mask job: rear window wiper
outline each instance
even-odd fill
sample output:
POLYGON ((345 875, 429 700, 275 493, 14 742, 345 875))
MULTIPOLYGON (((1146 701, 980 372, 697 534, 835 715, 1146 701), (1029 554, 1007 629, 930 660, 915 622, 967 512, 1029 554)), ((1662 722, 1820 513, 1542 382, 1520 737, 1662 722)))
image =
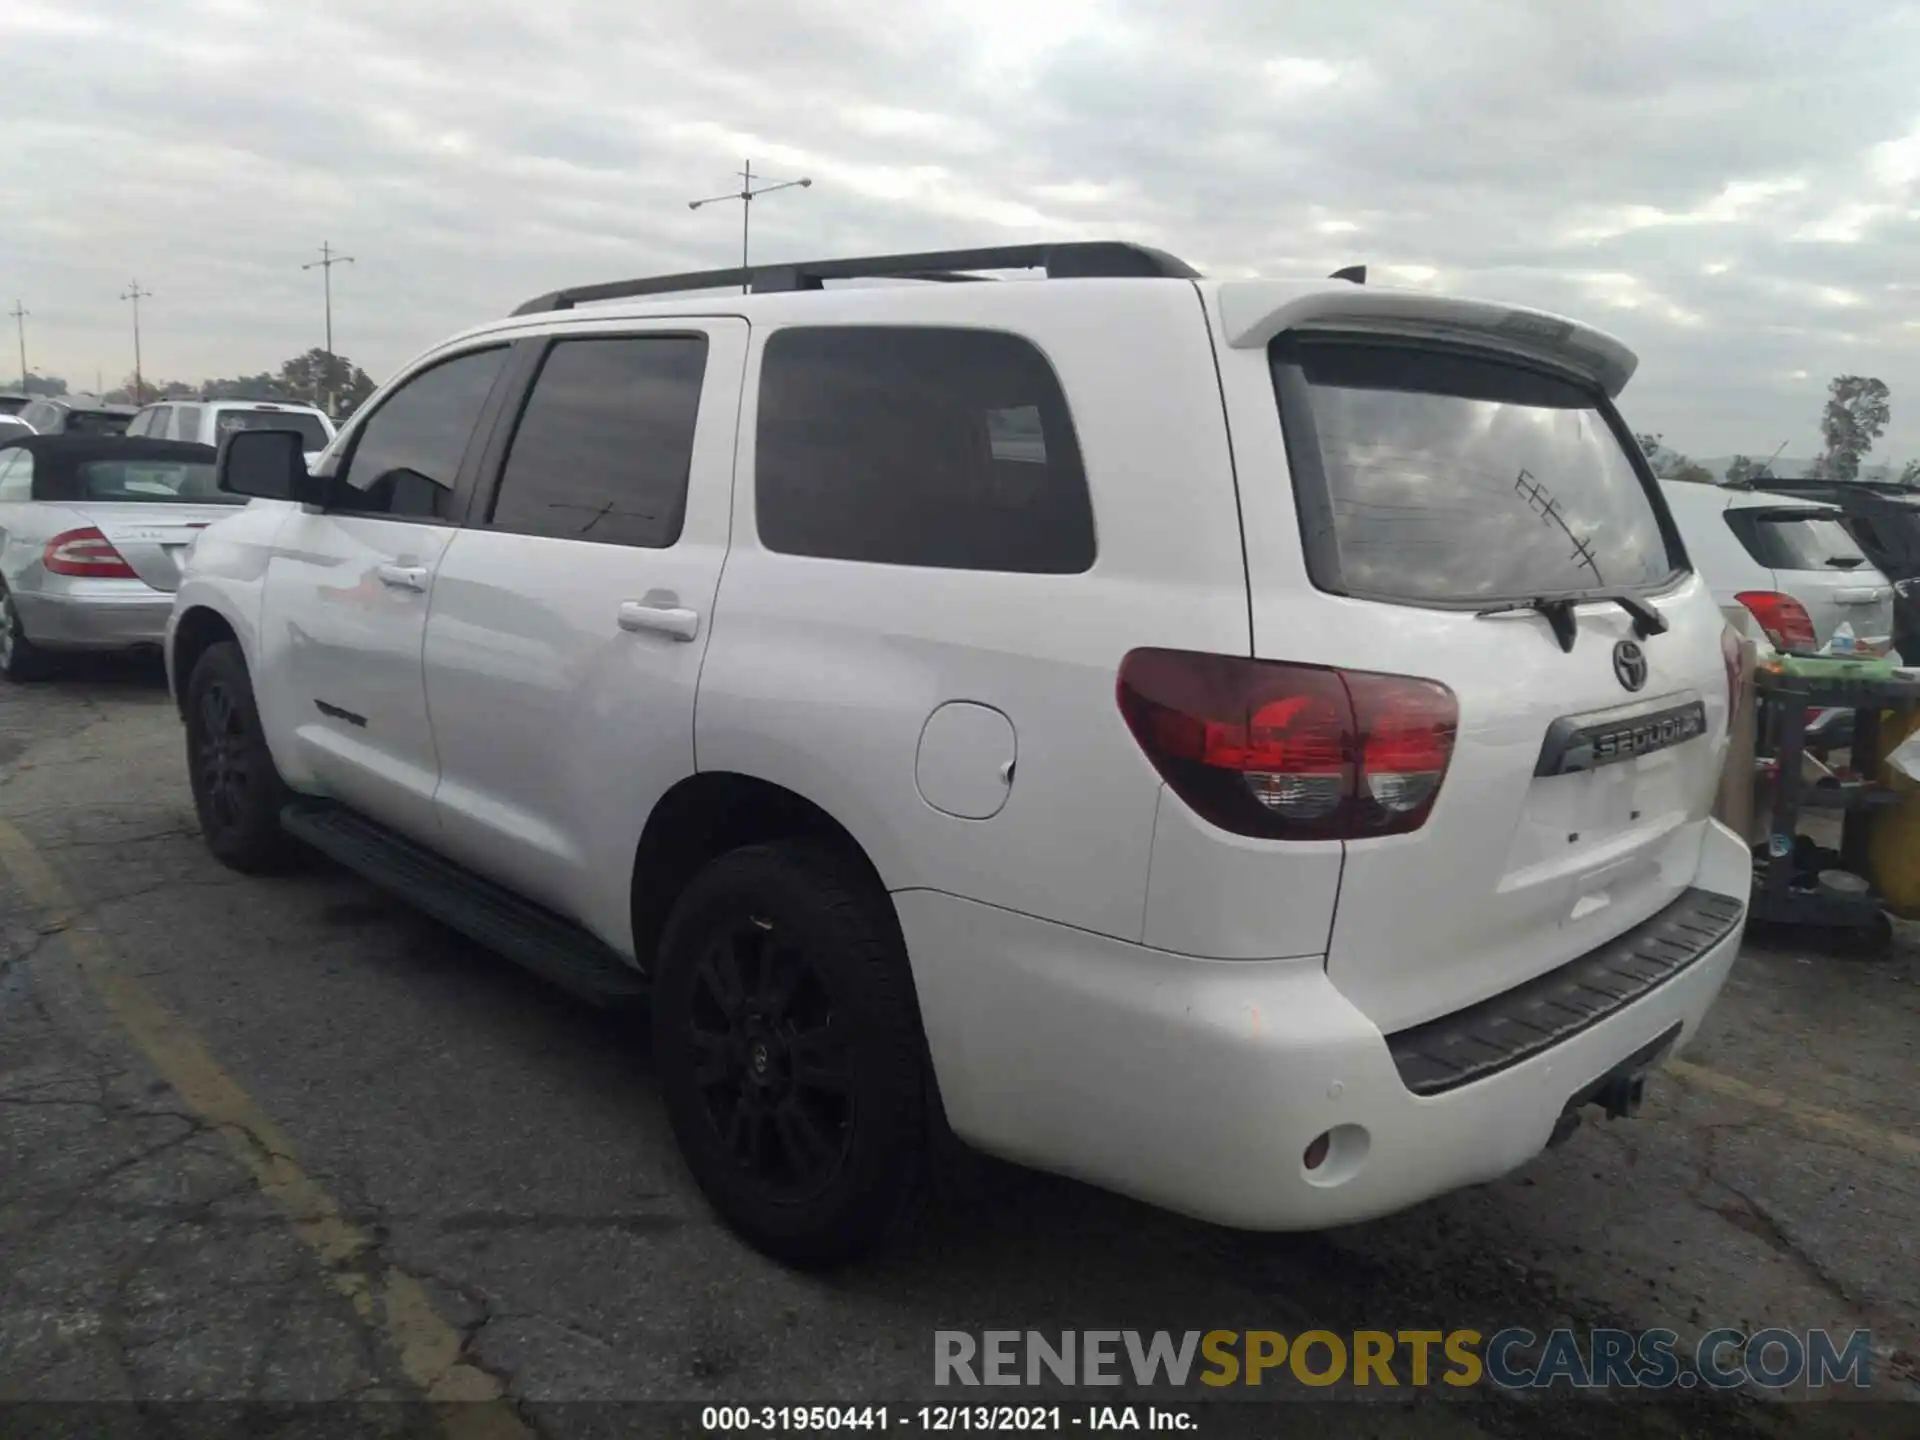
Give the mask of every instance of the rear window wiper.
POLYGON ((1477 618, 1529 610, 1536 611, 1547 620, 1556 640, 1564 652, 1572 652, 1577 632, 1574 610, 1577 604, 1611 600, 1632 616, 1636 637, 1643 638, 1667 632, 1669 624, 1658 611, 1641 599, 1627 594, 1596 595, 1588 594, 1577 597, 1541 597, 1507 602, 1476 611, 1477 618))

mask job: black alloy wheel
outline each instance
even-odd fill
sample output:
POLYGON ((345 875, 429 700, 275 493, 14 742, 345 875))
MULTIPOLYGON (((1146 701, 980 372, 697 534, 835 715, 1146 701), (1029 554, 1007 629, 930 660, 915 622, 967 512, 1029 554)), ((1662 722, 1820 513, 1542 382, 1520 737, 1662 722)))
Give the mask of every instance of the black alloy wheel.
POLYGON ((846 1162, 855 1123, 847 1041, 821 976, 801 949, 787 942, 767 917, 748 916, 717 934, 694 971, 694 993, 686 1017, 688 1039, 696 1058, 694 1076, 714 1131, 733 1158, 771 1198, 789 1203, 818 1196, 846 1162))
POLYGON ((747 846, 713 859, 679 895, 659 946, 653 1000, 653 1054, 673 1128, 694 1179, 723 1219, 758 1249, 792 1265, 823 1266, 850 1260, 878 1245, 906 1219, 923 1193, 930 1115, 938 1112, 905 948, 889 897, 857 856, 829 843, 797 838, 747 846))
POLYGON ((295 848, 279 823, 280 810, 289 798, 266 742, 246 665, 237 644, 223 641, 208 648, 195 664, 187 683, 185 705, 189 778, 204 841, 218 860, 242 873, 265 873, 281 867, 295 848))

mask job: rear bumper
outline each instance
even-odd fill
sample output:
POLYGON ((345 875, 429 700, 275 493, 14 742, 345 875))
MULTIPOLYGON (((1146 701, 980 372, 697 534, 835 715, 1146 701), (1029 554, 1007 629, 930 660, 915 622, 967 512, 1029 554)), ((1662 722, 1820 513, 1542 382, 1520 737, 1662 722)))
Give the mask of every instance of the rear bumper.
MULTIPOLYGON (((1396 1063, 1393 1044, 1328 979, 1321 956, 1281 961, 1204 961, 1146 949, 929 891, 896 895, 945 1109, 956 1132, 983 1149, 1219 1223, 1254 1229, 1314 1229, 1370 1218, 1512 1171, 1547 1147, 1570 1100, 1641 1052, 1688 1041, 1720 989, 1739 949, 1745 910, 1687 962, 1555 1043, 1439 1093, 1416 1094, 1396 1063), (1335 1136, 1328 1159, 1310 1173, 1302 1160, 1308 1144, 1327 1131, 1335 1136)), ((1707 830, 1695 887, 1744 905, 1751 874, 1747 849, 1717 823, 1707 830)))
POLYGON ((115 649, 162 642, 174 597, 134 580, 97 580, 85 582, 64 593, 55 594, 20 591, 14 594, 15 605, 28 638, 36 645, 50 649, 115 649))

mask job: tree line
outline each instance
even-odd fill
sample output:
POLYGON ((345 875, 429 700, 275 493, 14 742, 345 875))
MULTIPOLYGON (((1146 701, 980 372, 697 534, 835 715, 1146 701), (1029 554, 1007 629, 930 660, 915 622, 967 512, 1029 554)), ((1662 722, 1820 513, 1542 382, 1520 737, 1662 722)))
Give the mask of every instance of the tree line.
MULTIPOLYGON (((1811 473, 1816 478, 1850 481, 1858 480, 1862 465, 1890 420, 1890 388, 1879 378, 1845 374, 1831 379, 1821 421, 1823 446, 1811 473)), ((1666 447, 1660 433, 1642 432, 1633 437, 1651 463, 1657 460, 1662 478, 1698 483, 1749 483, 1770 478, 1767 462, 1742 454, 1733 457, 1723 477, 1717 478, 1703 465, 1666 447)), ((1895 475, 1895 483, 1920 489, 1920 459, 1909 460, 1895 475)))
MULTIPOLYGON (((196 382, 143 380, 130 376, 117 388, 99 397, 110 403, 142 405, 169 400, 203 400, 244 399, 313 405, 343 420, 371 394, 376 385, 365 371, 346 358, 317 347, 283 362, 276 371, 196 382)), ((25 379, 24 390, 30 394, 58 395, 70 393, 66 380, 60 377, 29 374, 25 379)))

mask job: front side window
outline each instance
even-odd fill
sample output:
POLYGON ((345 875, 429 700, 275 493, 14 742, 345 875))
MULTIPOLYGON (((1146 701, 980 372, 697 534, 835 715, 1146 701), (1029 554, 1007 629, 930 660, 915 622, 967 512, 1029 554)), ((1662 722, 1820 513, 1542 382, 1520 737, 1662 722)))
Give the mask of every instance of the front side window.
POLYGON ((652 548, 670 547, 680 538, 707 347, 704 336, 659 336, 562 339, 546 355, 512 440, 489 521, 494 528, 528 534, 652 548))
POLYGON ((1603 395, 1566 379, 1486 354, 1390 342, 1281 336, 1269 352, 1312 578, 1321 590, 1406 603, 1446 606, 1658 588, 1672 579, 1682 565, 1603 395))
POLYGON ((892 565, 1052 574, 1083 573, 1095 559, 1095 531, 1086 478, 1067 402, 1049 363, 1030 342, 1008 333, 965 329, 856 326, 782 329, 767 340, 761 370, 755 486, 759 535, 769 549, 783 553, 892 565))
POLYGON ((461 463, 507 353, 503 346, 464 354, 416 373, 385 399, 363 424, 337 483, 336 508, 357 512, 427 518, 451 518, 454 489, 461 463))

